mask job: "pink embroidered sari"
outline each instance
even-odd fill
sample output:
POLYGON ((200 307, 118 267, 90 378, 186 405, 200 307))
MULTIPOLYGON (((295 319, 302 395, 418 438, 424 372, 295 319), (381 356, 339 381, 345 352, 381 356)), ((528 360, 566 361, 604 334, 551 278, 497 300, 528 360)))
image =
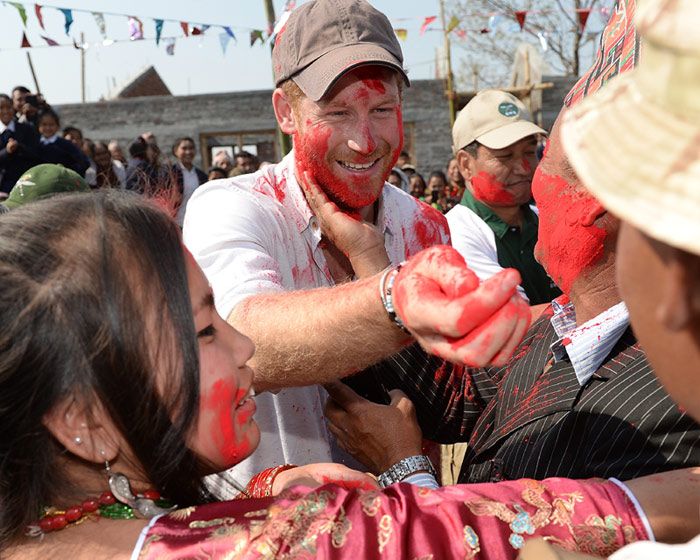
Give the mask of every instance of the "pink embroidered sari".
POLYGON ((334 558, 352 560, 375 558, 444 559, 449 558, 514 559, 527 538, 544 537, 562 547, 605 557, 625 544, 650 538, 634 505, 623 490, 612 482, 598 480, 580 481, 552 478, 544 481, 522 480, 497 483, 452 486, 433 491, 406 484, 395 485, 382 491, 345 489, 333 484, 312 489, 300 487, 292 488, 276 498, 238 500, 182 509, 160 518, 147 531, 138 560, 183 559, 334 558))

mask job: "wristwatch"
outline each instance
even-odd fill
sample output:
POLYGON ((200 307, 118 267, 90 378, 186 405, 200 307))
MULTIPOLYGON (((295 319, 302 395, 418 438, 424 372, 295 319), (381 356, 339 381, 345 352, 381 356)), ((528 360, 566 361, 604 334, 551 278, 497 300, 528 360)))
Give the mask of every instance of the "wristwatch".
POLYGON ((420 471, 426 471, 437 479, 437 474, 429 458, 423 455, 417 455, 404 458, 393 465, 388 469, 379 475, 378 480, 379 486, 383 488, 400 481, 413 474, 420 471))

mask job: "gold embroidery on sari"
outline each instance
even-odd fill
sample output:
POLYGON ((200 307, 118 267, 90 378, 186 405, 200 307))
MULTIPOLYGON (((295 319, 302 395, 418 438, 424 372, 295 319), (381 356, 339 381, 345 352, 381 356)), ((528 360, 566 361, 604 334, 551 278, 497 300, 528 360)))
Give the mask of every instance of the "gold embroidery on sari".
POLYGON ((381 517, 379 524, 378 540, 379 544, 379 550, 380 554, 382 553, 391 536, 392 532, 392 519, 390 515, 386 514, 381 517))
POLYGON ((184 521, 190 517, 192 513, 196 510, 196 506, 191 506, 185 508, 179 509, 169 513, 168 517, 172 518, 178 521, 184 521))
POLYGON ((380 508, 381 504, 380 494, 376 491, 368 491, 368 492, 360 494, 359 500, 363 511, 368 517, 374 517, 378 512, 380 508))

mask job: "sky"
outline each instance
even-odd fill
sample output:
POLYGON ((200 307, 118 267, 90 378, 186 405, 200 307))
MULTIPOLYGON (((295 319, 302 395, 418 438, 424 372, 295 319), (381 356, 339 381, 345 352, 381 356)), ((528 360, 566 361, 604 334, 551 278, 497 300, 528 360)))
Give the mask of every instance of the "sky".
MULTIPOLYGON (((180 95, 264 89, 273 87, 269 44, 249 46, 250 29, 268 29, 263 0, 68 0, 50 0, 42 9, 45 31, 39 27, 32 3, 26 2, 27 23, 26 35, 33 49, 21 49, 23 26, 17 10, 12 5, 0 3, 0 91, 9 94, 15 85, 24 85, 35 90, 26 55, 30 51, 41 91, 51 104, 81 102, 80 51, 72 46, 72 37, 79 41, 81 32, 85 36, 86 101, 94 101, 111 96, 151 65, 155 67, 173 94, 180 95), (212 27, 203 35, 185 38, 178 21, 231 27, 238 40, 230 42, 224 55, 220 41, 221 27, 212 27), (109 12, 132 15, 142 20, 146 41, 128 41, 128 19, 123 16, 109 16, 109 12), (163 40, 156 47, 154 18, 173 19, 164 23, 162 37, 177 37, 174 56, 167 55, 163 40), (116 43, 105 46, 97 24, 90 11, 105 12, 106 35, 116 43), (63 13, 54 8, 83 9, 85 13, 74 11, 70 37, 65 34, 63 13), (69 46, 47 47, 42 35, 69 46)), ((401 43, 410 77, 414 79, 435 78, 435 49, 442 44, 442 35, 437 28, 420 35, 419 30, 425 16, 439 15, 438 0, 372 0, 372 4, 388 16, 394 27, 408 29, 407 39, 401 43)), ((285 0, 273 0, 278 18, 283 11, 285 0)))

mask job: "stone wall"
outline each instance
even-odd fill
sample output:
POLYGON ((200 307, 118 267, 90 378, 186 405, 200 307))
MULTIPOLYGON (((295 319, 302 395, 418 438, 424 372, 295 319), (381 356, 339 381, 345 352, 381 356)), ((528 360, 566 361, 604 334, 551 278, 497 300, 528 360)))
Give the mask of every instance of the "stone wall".
MULTIPOLYGON (((142 132, 153 130, 163 151, 169 153, 173 141, 180 136, 192 136, 198 144, 199 151, 197 165, 203 165, 201 143, 213 134, 225 134, 227 139, 235 133, 252 133, 251 138, 260 137, 260 132, 274 140, 275 120, 271 104, 271 90, 183 96, 164 96, 118 99, 93 103, 62 105, 56 107, 62 117, 62 125, 73 125, 82 129, 85 136, 94 140, 118 139, 124 148, 142 132)), ((448 106, 443 94, 443 82, 436 80, 414 80, 412 87, 405 89, 403 114, 405 123, 406 143, 419 169, 426 173, 435 168, 444 167, 451 156, 448 106)))

